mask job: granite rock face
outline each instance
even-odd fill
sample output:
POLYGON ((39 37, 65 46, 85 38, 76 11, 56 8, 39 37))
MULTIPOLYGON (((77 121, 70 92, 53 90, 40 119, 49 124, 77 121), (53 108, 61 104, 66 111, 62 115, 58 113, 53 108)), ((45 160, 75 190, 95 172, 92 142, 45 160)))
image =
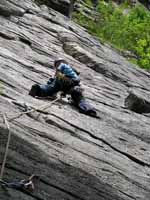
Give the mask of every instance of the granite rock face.
POLYGON ((40 175, 40 180, 36 187, 35 193, 28 193, 0 187, 0 200, 50 200, 134 200, 150 200, 150 136, 149 132, 150 126, 150 119, 148 114, 140 114, 130 110, 124 105, 125 100, 129 93, 129 90, 140 91, 140 97, 149 102, 150 92, 150 74, 128 62, 121 56, 110 46, 99 43, 96 39, 89 35, 85 29, 75 24, 66 17, 55 11, 44 6, 40 7, 30 0, 8 0, 6 5, 1 2, 0 7, 3 11, 0 16, 0 108, 1 112, 0 123, 0 164, 2 164, 8 133, 7 128, 3 121, 2 114, 7 113, 8 120, 28 107, 33 108, 47 104, 51 100, 35 99, 28 95, 31 85, 37 83, 45 84, 49 77, 54 75, 53 60, 59 57, 63 57, 72 65, 79 69, 81 73, 80 77, 86 98, 97 110, 100 119, 93 118, 82 114, 68 103, 66 98, 60 100, 44 111, 40 110, 29 114, 23 115, 13 120, 9 120, 10 129, 12 133, 8 156, 3 178, 6 181, 18 180, 23 179, 33 173, 40 175))

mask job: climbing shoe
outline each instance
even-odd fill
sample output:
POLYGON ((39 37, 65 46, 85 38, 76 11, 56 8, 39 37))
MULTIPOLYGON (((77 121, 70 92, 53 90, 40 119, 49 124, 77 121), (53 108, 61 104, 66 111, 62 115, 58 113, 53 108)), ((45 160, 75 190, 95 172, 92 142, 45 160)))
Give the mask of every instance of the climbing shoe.
POLYGON ((29 90, 29 95, 33 96, 31 97, 39 96, 40 92, 40 86, 37 84, 36 84, 32 86, 30 92, 29 90))

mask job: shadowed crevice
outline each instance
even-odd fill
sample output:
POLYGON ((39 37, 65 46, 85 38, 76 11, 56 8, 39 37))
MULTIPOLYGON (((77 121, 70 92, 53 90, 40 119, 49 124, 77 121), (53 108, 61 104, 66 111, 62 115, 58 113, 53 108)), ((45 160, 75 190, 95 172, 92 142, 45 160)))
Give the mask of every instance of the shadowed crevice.
POLYGON ((140 96, 136 95, 134 92, 130 92, 128 96, 126 97, 125 102, 125 104, 124 102, 126 108, 130 110, 140 114, 145 113, 150 113, 150 102, 149 102, 145 99, 140 96))

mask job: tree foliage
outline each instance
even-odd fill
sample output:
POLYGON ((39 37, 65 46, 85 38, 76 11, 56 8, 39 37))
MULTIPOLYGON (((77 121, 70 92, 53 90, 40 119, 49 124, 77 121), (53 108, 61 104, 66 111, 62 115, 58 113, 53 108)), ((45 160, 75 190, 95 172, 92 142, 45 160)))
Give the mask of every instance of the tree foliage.
POLYGON ((121 5, 116 7, 112 3, 112 1, 104 2, 106 1, 99 1, 98 6, 97 4, 96 10, 98 14, 97 17, 93 16, 93 19, 87 16, 82 14, 82 12, 74 13, 74 20, 80 24, 88 29, 90 33, 96 36, 101 40, 106 41, 110 43, 119 49, 123 50, 127 50, 131 52, 136 55, 136 59, 132 59, 132 61, 142 67, 146 68, 150 68, 150 15, 150 11, 146 10, 143 5, 139 5, 131 9, 127 3, 121 5))

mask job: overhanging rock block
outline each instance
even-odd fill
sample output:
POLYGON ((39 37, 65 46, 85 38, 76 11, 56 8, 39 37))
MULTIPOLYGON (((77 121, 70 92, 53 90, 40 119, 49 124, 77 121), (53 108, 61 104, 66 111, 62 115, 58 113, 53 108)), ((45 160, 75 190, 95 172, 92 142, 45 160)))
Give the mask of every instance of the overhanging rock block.
POLYGON ((130 91, 128 96, 126 98, 124 103, 126 108, 133 111, 137 113, 149 113, 150 111, 150 93, 146 92, 145 93, 145 94, 139 90, 133 90, 131 91, 130 91))

